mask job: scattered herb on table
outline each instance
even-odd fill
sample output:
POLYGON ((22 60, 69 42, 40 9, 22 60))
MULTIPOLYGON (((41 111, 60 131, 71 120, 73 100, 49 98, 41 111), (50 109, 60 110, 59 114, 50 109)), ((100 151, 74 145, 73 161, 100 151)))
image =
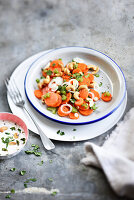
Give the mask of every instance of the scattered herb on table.
POLYGON ((34 148, 32 150, 30 149, 25 151, 26 154, 33 154, 37 156, 41 156, 43 154, 37 150, 41 149, 40 148, 38 145, 33 144, 30 146, 34 148))
POLYGON ((41 81, 38 79, 36 79, 36 82, 39 83, 41 81))
POLYGON ((14 172, 16 169, 17 168, 11 168, 10 171, 14 172))
POLYGON ((26 172, 27 171, 24 170, 20 171, 20 175, 22 175, 22 176, 26 174, 26 172))
POLYGON ((21 138, 20 140, 24 141, 23 142, 23 144, 25 144, 26 138, 21 138))
POLYGON ((6 195, 5 198, 11 198, 11 195, 6 195))
POLYGON ((27 188, 27 184, 25 183, 24 182, 24 187, 27 188))
POLYGON ((11 193, 13 193, 14 195, 15 191, 14 189, 13 189, 11 189, 11 193))
POLYGON ((50 194, 53 196, 55 196, 57 193, 57 191, 54 191, 50 194))
POLYGON ((49 163, 52 163, 54 161, 50 160, 49 159, 49 163))
POLYGON ((37 164, 40 166, 42 166, 44 162, 43 160, 39 163, 37 164))
POLYGON ((38 180, 35 178, 30 178, 32 179, 28 179, 23 183, 35 182, 38 180))

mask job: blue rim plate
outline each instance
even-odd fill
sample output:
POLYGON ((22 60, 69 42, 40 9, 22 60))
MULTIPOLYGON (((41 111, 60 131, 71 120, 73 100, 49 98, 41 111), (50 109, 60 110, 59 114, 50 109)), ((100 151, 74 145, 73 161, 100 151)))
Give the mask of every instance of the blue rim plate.
POLYGON ((82 125, 87 124, 94 123, 103 119, 109 116, 116 110, 117 110, 123 101, 126 95, 126 82, 125 77, 120 67, 110 57, 99 51, 90 48, 84 47, 74 47, 65 47, 59 48, 52 50, 47 53, 45 53, 35 60, 30 66, 26 74, 24 84, 25 93, 30 103, 40 114, 49 119, 57 122, 69 125, 82 125), (47 110, 45 105, 42 105, 41 101, 35 98, 34 91, 37 87, 36 83, 36 79, 41 76, 41 68, 47 64, 51 60, 55 59, 62 58, 64 65, 75 57, 79 57, 84 60, 86 64, 94 64, 100 66, 100 71, 99 73, 100 77, 94 80, 99 83, 103 81, 103 85, 100 88, 100 93, 108 90, 112 93, 113 97, 112 101, 107 103, 100 101, 97 104, 98 108, 92 115, 88 116, 82 116, 77 120, 72 120, 66 117, 59 117, 56 113, 56 115, 52 114, 51 112, 47 110))

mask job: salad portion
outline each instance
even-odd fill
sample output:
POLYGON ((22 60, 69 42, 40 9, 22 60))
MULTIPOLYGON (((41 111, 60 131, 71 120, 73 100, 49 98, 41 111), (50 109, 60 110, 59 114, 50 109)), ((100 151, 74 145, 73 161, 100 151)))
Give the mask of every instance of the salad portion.
POLYGON ((91 114, 97 109, 96 102, 102 100, 106 102, 111 101, 112 97, 111 93, 109 91, 105 91, 100 95, 98 91, 99 86, 97 82, 96 83, 93 76, 99 76, 98 71, 99 73, 99 67, 91 64, 88 65, 84 63, 84 61, 79 58, 75 58, 64 66, 62 59, 59 59, 51 61, 44 67, 41 69, 42 75, 40 79, 36 79, 38 89, 34 91, 35 96, 42 101, 43 104, 46 104, 48 110, 54 114, 58 113, 57 114, 62 117, 68 117, 71 119, 78 119, 80 114, 86 116, 91 114))

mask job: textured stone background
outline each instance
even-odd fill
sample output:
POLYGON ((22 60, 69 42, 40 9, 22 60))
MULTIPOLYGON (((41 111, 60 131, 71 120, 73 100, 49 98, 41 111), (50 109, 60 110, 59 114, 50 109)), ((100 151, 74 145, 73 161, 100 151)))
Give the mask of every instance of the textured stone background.
MULTIPOLYGON (((132 0, 82 0, 36 0, 0 0, 0 94, 0 111, 10 111, 7 103, 6 94, 6 89, 4 85, 4 79, 11 74, 18 64, 28 57, 41 51, 62 46, 77 45, 90 47, 101 51, 107 54, 115 60, 121 67, 126 77, 128 92, 128 103, 126 111, 130 109, 134 104, 134 96, 133 92, 134 78, 134 55, 134 1, 132 0)), ((55 199, 58 200, 74 200, 78 199, 87 200, 116 200, 120 198, 115 195, 109 186, 103 174, 100 170, 92 168, 87 168, 79 164, 80 159, 84 156, 83 146, 83 142, 73 143, 69 143, 55 142, 56 146, 55 154, 49 152, 45 152, 38 136, 30 132, 29 140, 25 150, 33 143, 39 144, 43 153, 42 158, 31 155, 26 155, 23 151, 15 157, 8 160, 0 161, 0 200, 6 199, 3 192, 8 191, 13 188, 20 191, 12 195, 11 199, 20 200, 32 199, 47 200, 55 199), (23 183, 28 178, 33 178, 37 178, 37 182, 28 184, 29 187, 45 188, 49 190, 53 188, 59 189, 59 193, 54 197, 48 194, 35 192, 28 194, 24 189, 23 183), (24 177, 19 175, 19 171, 27 169, 27 173, 24 177), (9 169, 16 166, 16 172, 10 172, 9 169), (37 165, 42 160, 46 161, 43 166, 37 165), (53 178, 53 182, 48 181, 48 178, 53 178), (53 163, 48 163, 51 158, 53 163)), ((91 141, 101 146, 106 136, 111 131, 91 141)), ((121 198, 124 200, 127 198, 121 198)))

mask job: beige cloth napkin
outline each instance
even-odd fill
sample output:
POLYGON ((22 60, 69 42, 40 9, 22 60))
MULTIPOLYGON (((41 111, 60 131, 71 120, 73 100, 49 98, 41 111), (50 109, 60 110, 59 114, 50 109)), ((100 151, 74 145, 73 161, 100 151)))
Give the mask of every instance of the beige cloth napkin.
POLYGON ((109 183, 113 189, 118 195, 123 196, 127 196, 133 198, 134 198, 134 108, 132 108, 126 115, 123 121, 119 122, 119 123, 116 128, 105 142, 102 147, 100 147, 94 144, 89 142, 85 143, 86 157, 80 161, 86 165, 90 165, 101 168, 106 176, 107 179, 109 183))

